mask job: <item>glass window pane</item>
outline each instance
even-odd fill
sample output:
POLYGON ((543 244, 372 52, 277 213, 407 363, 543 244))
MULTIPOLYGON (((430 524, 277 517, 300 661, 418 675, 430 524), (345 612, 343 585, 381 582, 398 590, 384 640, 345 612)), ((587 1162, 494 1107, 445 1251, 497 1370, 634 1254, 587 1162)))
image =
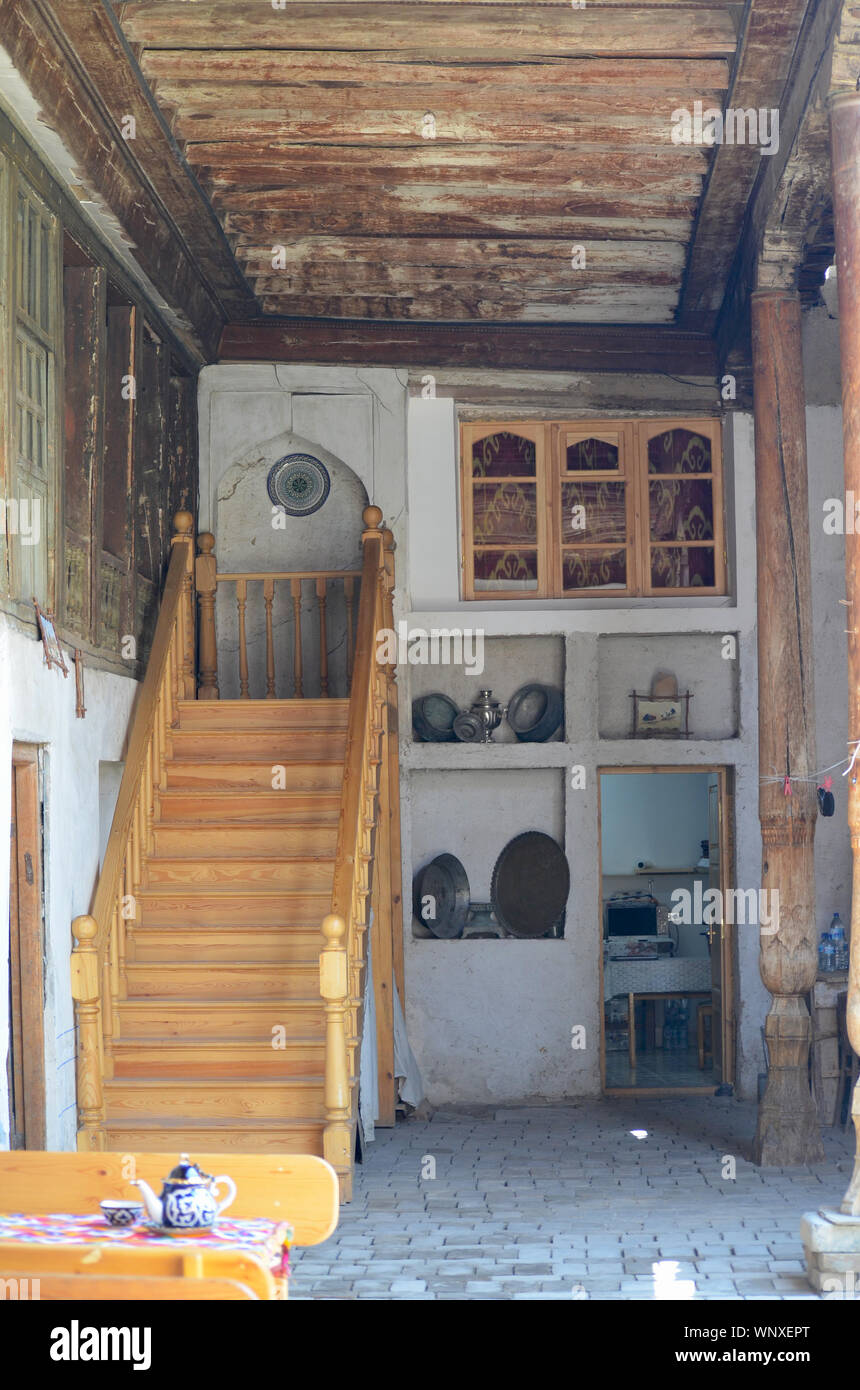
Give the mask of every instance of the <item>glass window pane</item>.
POLYGON ((626 550, 616 550, 564 550, 562 561, 563 587, 566 592, 577 589, 626 589, 626 550))
POLYGON ((536 484, 506 482, 473 485, 473 539, 476 544, 495 542, 512 545, 535 542, 537 534, 537 503, 536 484))
POLYGON ((706 437, 683 428, 676 428, 652 437, 648 443, 648 463, 649 473, 708 473, 712 471, 712 450, 710 440, 706 437))
POLYGON ((536 476, 536 446, 533 441, 510 432, 503 431, 476 441, 472 447, 472 477, 536 476))
POLYGON ((685 481, 653 481, 649 483, 649 525, 651 540, 710 540, 714 539, 712 485, 709 479, 685 481))
POLYGON ((599 482, 562 482, 562 539, 564 543, 589 542, 626 543, 626 485, 620 482, 603 481, 599 482))
POLYGON ((715 556, 713 547, 675 547, 671 548, 654 548, 651 552, 651 583, 653 588, 682 588, 713 587, 715 583, 715 556))
POLYGON ((474 587, 476 591, 509 590, 537 590, 537 551, 521 551, 494 549, 476 552, 474 556, 474 587))
POLYGON ((566 467, 568 471, 603 471, 618 470, 620 461, 618 446, 597 438, 590 438, 568 445, 566 449, 566 467))

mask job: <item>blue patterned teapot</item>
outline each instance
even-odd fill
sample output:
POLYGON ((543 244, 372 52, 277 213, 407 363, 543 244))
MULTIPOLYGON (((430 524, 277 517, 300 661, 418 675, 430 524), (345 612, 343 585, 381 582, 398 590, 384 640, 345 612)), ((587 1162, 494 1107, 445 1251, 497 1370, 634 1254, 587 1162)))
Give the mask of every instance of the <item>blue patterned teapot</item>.
POLYGON ((132 1184, 138 1187, 149 1217, 156 1226, 166 1230, 190 1230, 211 1228, 222 1211, 229 1207, 236 1195, 236 1186, 232 1179, 225 1175, 214 1178, 200 1170, 184 1153, 163 1183, 161 1198, 157 1198, 145 1180, 133 1179, 132 1184), (229 1189, 227 1198, 219 1202, 214 1190, 222 1184, 229 1189))

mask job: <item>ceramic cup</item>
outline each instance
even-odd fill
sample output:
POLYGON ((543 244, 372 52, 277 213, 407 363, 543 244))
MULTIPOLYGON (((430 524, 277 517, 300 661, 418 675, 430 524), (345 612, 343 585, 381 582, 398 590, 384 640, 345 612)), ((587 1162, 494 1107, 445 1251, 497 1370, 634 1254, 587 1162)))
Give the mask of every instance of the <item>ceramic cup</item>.
POLYGON ((133 1201, 110 1199, 100 1202, 100 1209, 107 1222, 113 1226, 129 1226, 137 1223, 143 1219, 143 1205, 133 1201))

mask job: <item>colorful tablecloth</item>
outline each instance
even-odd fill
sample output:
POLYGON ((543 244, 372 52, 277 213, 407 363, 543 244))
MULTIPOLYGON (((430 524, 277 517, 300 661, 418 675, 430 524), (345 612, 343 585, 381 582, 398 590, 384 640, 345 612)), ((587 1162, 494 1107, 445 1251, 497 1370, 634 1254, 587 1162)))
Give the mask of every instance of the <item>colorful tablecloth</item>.
POLYGON ((102 1215, 87 1216, 64 1214, 35 1215, 21 1214, 0 1214, 0 1242, 12 1240, 28 1243, 77 1245, 85 1244, 116 1243, 136 1245, 159 1245, 173 1247, 181 1243, 197 1246, 221 1247, 228 1246, 258 1258, 280 1278, 288 1275, 288 1255, 293 1233, 288 1223, 261 1219, 243 1220, 221 1218, 213 1228, 166 1235, 142 1223, 134 1226, 111 1226, 102 1215))

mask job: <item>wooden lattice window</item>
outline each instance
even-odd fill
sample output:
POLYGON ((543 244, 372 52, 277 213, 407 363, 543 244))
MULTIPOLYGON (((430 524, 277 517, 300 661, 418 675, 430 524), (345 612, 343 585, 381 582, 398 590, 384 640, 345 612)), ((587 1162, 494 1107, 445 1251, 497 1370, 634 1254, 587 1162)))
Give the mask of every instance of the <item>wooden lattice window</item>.
POLYGON ((10 585, 13 596, 28 601, 35 595, 44 603, 51 604, 49 556, 53 539, 53 504, 56 461, 56 405, 55 394, 58 322, 57 295, 58 273, 58 229, 56 217, 45 208, 34 192, 19 177, 14 192, 14 216, 12 221, 13 287, 13 324, 12 397, 14 405, 14 456, 12 474, 7 480, 6 525, 11 563, 10 585))
POLYGON ((590 596, 706 595, 726 592, 719 425, 711 420, 475 424, 462 426, 464 596, 468 599, 563 598, 590 596))

